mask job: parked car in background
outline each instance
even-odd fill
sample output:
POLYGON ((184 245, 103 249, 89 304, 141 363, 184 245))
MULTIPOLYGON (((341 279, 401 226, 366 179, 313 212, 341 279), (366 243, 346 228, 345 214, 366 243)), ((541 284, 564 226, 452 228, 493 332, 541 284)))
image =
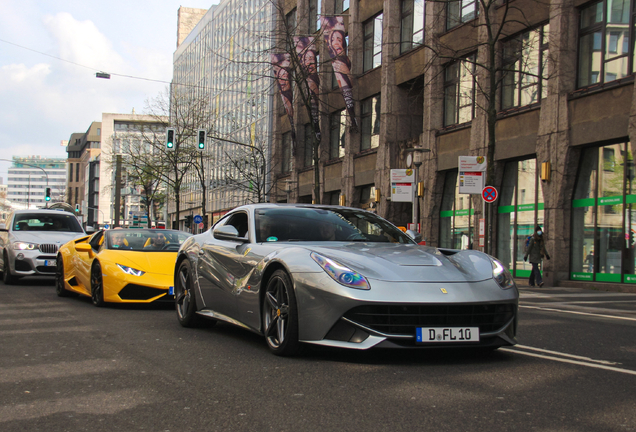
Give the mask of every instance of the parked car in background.
POLYGON ((84 238, 69 242, 61 247, 57 257, 56 289, 57 295, 63 297, 80 294, 91 297, 93 304, 98 307, 110 303, 147 303, 166 300, 173 301, 173 269, 177 253, 182 243, 192 234, 174 230, 134 229, 112 229, 98 232, 84 238))
POLYGON ((498 260, 484 253, 472 250, 447 250, 417 245, 413 232, 404 233, 392 224, 373 213, 355 208, 294 204, 256 204, 235 208, 206 232, 189 238, 181 248, 175 266, 175 302, 178 321, 184 327, 196 326, 202 318, 231 323, 263 335, 270 350, 277 355, 294 355, 303 344, 309 344, 363 350, 373 348, 473 347, 491 349, 516 343, 517 315, 519 294, 511 275, 498 260))
POLYGON ((8 216, 6 224, 0 224, 0 256, 3 281, 7 284, 15 283, 18 278, 25 276, 54 276, 56 268, 56 255, 60 246, 71 240, 86 235, 74 214, 59 210, 38 209, 36 210, 15 210, 8 216))

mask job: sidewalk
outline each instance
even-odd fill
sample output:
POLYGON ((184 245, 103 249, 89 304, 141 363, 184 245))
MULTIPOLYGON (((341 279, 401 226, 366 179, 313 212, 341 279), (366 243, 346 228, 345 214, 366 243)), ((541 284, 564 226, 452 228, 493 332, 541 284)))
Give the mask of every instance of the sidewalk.
MULTIPOLYGON (((636 284, 610 283, 577 281, 565 280, 559 282, 555 287, 566 288, 575 288, 592 290, 597 291, 632 293, 636 293, 636 284)), ((528 288, 528 278, 514 278, 516 284, 518 288, 528 288)), ((536 289, 547 289, 552 288, 546 284, 542 288, 534 287, 536 289)))

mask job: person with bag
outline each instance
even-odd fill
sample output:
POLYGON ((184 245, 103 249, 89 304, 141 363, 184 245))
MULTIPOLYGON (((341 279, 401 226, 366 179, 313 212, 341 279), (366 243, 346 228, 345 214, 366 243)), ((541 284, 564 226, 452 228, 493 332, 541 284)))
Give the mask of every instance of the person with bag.
POLYGON ((534 287, 536 283, 541 288, 544 284, 539 268, 539 265, 542 261, 544 257, 550 260, 550 257, 545 248, 545 242, 542 230, 540 226, 537 226, 534 234, 530 240, 524 257, 524 261, 528 261, 528 258, 532 266, 531 273, 529 279, 529 286, 534 287))

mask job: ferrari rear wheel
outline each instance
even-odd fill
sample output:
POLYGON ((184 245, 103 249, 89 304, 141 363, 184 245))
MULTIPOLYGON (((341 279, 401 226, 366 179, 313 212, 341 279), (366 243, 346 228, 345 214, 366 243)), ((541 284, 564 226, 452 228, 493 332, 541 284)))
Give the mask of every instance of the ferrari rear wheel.
POLYGON ((96 261, 93 266, 91 272, 91 296, 92 302, 96 307, 101 307, 105 306, 104 296, 103 281, 101 265, 96 261))
POLYGON ((56 263, 56 294, 60 297, 68 297, 74 294, 66 289, 65 286, 64 266, 62 257, 58 255, 56 263))
POLYGON ((10 285, 15 284, 18 278, 12 275, 10 269, 8 256, 5 252, 3 261, 2 278, 5 285, 10 285))
MULTIPOLYGON (((184 327, 196 327, 202 324, 202 318, 196 314, 197 310, 196 296, 193 288, 194 288, 191 265, 187 258, 180 263, 175 280, 175 306, 179 323, 184 327)), ((214 320, 209 320, 209 325, 213 325, 217 322, 214 320)))
POLYGON ((294 291, 290 277, 284 270, 276 270, 268 282, 262 306, 263 325, 263 329, 269 349, 276 355, 283 356, 291 356, 298 353, 301 346, 299 340, 297 305, 294 291))

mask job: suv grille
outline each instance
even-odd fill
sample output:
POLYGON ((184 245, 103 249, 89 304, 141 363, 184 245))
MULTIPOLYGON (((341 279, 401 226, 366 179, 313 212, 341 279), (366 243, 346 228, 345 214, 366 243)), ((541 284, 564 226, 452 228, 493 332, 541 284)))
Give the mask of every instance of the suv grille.
POLYGON ((57 253, 58 249, 58 245, 54 244, 40 244, 39 246, 39 250, 44 253, 53 254, 57 253))
POLYGON ((407 335, 415 335, 417 327, 479 327, 481 333, 493 332, 501 328, 514 317, 516 310, 515 304, 479 304, 473 305, 452 304, 448 305, 370 305, 356 307, 347 312, 344 317, 384 334, 407 335))

